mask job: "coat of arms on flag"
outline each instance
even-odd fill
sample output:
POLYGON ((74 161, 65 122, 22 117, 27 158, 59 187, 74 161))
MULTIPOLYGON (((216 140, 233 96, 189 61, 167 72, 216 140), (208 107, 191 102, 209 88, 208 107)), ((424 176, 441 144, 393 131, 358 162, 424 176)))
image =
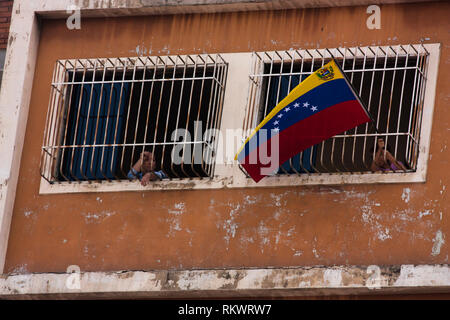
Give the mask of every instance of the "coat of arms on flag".
POLYGON ((322 80, 329 80, 333 79, 334 75, 333 67, 331 65, 327 67, 324 67, 316 71, 317 76, 322 80))
POLYGON ((283 163, 300 152, 335 135, 372 120, 366 108, 339 66, 333 60, 309 76, 296 87, 276 106, 252 132, 236 155, 235 158, 253 179, 256 183, 275 170, 283 163))

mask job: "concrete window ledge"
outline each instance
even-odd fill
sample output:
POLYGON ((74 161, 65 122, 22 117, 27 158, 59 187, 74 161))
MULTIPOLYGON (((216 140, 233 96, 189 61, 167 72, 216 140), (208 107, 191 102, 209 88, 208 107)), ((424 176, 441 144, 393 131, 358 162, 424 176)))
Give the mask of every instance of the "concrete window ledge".
MULTIPOLYGON (((80 0, 38 0, 47 2, 45 6, 35 6, 41 10, 37 10, 38 14, 48 18, 63 18, 67 17, 67 4, 74 5, 80 8, 84 17, 127 16, 201 13, 233 12, 242 11, 279 10, 288 9, 332 7, 355 6, 373 5, 373 0, 342 0, 338 1, 320 0, 291 0, 287 1, 279 0, 186 0, 182 1, 178 0, 98 0, 94 1, 80 0)), ((376 4, 392 4, 422 2, 434 0, 379 0, 376 4)))
POLYGON ((0 276, 0 299, 43 299, 47 298, 58 299, 93 298, 192 298, 289 297, 339 295, 400 294, 437 293, 450 292, 450 267, 446 265, 400 265, 396 266, 353 266, 276 268, 258 269, 191 270, 175 271, 139 271, 68 273, 13 274, 0 276))

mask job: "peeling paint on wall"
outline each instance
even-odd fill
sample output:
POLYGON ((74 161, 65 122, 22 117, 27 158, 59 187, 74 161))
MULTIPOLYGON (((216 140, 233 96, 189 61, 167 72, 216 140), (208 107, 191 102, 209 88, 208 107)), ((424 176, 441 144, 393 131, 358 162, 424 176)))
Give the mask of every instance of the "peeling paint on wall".
POLYGON ((33 213, 33 211, 25 211, 24 214, 26 217, 30 217, 33 213))
POLYGON ((392 237, 389 233, 390 231, 387 227, 383 230, 379 230, 377 233, 377 238, 382 241, 384 241, 388 239, 392 239, 392 237))
POLYGON ((425 216, 431 215, 433 212, 433 210, 426 210, 418 213, 420 214, 418 215, 419 219, 425 216))
POLYGON ((436 256, 440 254, 441 248, 444 243, 445 243, 444 236, 441 230, 438 230, 436 233, 435 237, 433 240, 433 244, 431 256, 436 256))
POLYGON ((295 256, 300 256, 304 253, 300 250, 299 250, 295 251, 296 252, 292 255, 295 256))
POLYGON ((404 188, 403 190, 402 197, 401 197, 404 202, 407 203, 410 201, 410 192, 411 192, 410 188, 404 188))
POLYGON ((237 228, 238 228, 238 224, 235 222, 236 216, 236 215, 239 211, 241 209, 241 205, 238 203, 236 204, 232 203, 228 203, 228 206, 232 208, 229 212, 229 216, 230 218, 226 220, 225 221, 222 227, 226 232, 224 238, 226 242, 227 246, 227 250, 228 250, 228 246, 230 242, 230 239, 235 237, 237 228))
POLYGON ((85 218, 85 221, 87 224, 92 223, 100 223, 105 219, 110 217, 116 214, 115 212, 103 211, 96 213, 87 213, 83 214, 85 218))
POLYGON ((166 221, 169 225, 169 231, 166 237, 174 237, 176 233, 177 232, 182 230, 181 225, 181 216, 185 213, 186 209, 185 207, 185 203, 181 202, 177 203, 175 203, 173 208, 169 209, 168 208, 169 218, 166 219, 166 221))
POLYGON ((370 227, 376 238, 381 241, 384 241, 388 239, 392 239, 389 228, 381 223, 384 219, 380 214, 374 214, 372 207, 376 203, 371 202, 366 199, 366 205, 361 206, 362 215, 361 216, 362 221, 369 227, 370 227))
POLYGON ((245 204, 250 205, 257 203, 260 199, 259 198, 261 197, 247 195, 246 197, 245 195, 244 202, 245 204))
POLYGON ((260 238, 260 249, 263 254, 264 251, 265 246, 266 246, 270 244, 270 231, 263 221, 261 221, 258 228, 258 234, 260 238))
POLYGON ((28 267, 27 264, 22 264, 16 267, 12 270, 11 274, 26 274, 31 273, 28 271, 28 267))
POLYGON ((442 189, 440 190, 440 194, 443 195, 445 191, 446 187, 446 186, 442 184, 442 180, 440 180, 440 184, 442 185, 442 189))

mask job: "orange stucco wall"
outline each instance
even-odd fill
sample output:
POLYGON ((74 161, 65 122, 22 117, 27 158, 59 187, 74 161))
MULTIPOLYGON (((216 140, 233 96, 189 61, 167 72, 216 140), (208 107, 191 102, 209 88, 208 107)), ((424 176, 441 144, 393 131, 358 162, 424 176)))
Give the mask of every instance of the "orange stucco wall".
POLYGON ((42 21, 42 31, 19 179, 6 260, 6 272, 64 272, 69 265, 76 264, 84 271, 250 267, 321 265, 420 264, 448 263, 450 225, 448 195, 450 182, 449 161, 450 112, 448 112, 450 71, 450 24, 448 18, 450 7, 448 3, 381 6, 381 30, 367 30, 365 7, 234 13, 92 19, 81 19, 81 30, 68 30, 64 20, 42 21), (269 188, 230 190, 94 193, 82 194, 39 195, 39 161, 54 62, 58 59, 75 58, 202 53, 256 51, 277 49, 420 43, 442 43, 427 182, 418 184, 390 184, 269 188), (444 241, 434 240, 439 232, 443 234, 444 241), (408 200, 406 188, 410 190, 408 200))

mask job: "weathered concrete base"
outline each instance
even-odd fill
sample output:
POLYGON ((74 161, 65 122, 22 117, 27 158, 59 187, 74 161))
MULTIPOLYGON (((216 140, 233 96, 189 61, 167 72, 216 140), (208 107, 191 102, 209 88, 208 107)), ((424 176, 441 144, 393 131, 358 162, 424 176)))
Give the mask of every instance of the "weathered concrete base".
POLYGON ((84 273, 56 274, 51 273, 6 275, 0 278, 0 298, 9 299, 37 299, 120 298, 207 298, 283 297, 356 295, 442 293, 450 293, 450 267, 446 265, 403 265, 382 267, 375 266, 361 267, 354 266, 350 267, 339 266, 333 267, 306 267, 275 269, 246 269, 169 271, 88 272, 84 273))

